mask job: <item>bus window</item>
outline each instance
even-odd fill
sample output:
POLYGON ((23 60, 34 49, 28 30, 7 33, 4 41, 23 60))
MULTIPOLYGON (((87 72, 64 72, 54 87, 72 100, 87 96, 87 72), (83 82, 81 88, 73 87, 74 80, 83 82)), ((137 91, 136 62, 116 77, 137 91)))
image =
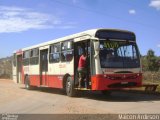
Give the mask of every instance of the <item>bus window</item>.
POLYGON ((23 58, 26 59, 24 58, 29 58, 30 56, 30 51, 28 50, 29 51, 25 51, 23 54, 23 58))
POLYGON ((31 53, 30 64, 33 65, 34 65, 38 64, 39 60, 39 49, 37 48, 33 49, 32 48, 31 53))
POLYGON ((65 41, 67 42, 63 42, 61 46, 61 51, 62 49, 61 56, 61 61, 63 62, 67 61, 71 61, 73 57, 73 42, 71 41, 65 41))
POLYGON ((33 49, 31 51, 31 57, 37 57, 39 54, 39 49, 37 48, 33 49))
POLYGON ((60 43, 56 43, 58 44, 51 45, 50 48, 49 62, 52 63, 59 62, 60 60, 60 43))
POLYGON ((101 66, 103 68, 136 68, 140 67, 139 54, 137 46, 135 43, 129 42, 128 43, 123 41, 122 42, 118 41, 101 41, 100 44, 102 47, 100 49, 100 55, 99 53, 101 66))
POLYGON ((29 65, 30 52, 30 50, 26 51, 24 51, 23 56, 23 65, 25 66, 29 65))

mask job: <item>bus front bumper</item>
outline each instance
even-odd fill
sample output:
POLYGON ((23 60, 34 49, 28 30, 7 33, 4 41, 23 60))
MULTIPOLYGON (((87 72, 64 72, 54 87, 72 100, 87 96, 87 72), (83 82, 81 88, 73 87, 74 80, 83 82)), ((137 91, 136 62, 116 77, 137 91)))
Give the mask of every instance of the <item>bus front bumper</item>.
POLYGON ((142 74, 140 73, 136 73, 132 74, 118 74, 114 75, 116 74, 104 75, 95 75, 91 77, 92 89, 93 90, 115 90, 124 88, 128 88, 139 87, 142 85, 142 74))

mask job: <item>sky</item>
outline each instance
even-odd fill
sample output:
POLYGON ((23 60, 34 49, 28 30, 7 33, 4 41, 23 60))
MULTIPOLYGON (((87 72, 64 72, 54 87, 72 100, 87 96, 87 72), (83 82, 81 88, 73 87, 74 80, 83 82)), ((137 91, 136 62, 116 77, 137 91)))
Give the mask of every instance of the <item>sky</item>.
POLYGON ((160 0, 0 0, 0 58, 6 57, 12 55, 13 51, 17 50, 51 40, 87 30, 97 28, 111 28, 127 30, 132 31, 136 34, 137 42, 141 54, 146 55, 148 50, 151 49, 155 51, 155 55, 160 56, 160 0))

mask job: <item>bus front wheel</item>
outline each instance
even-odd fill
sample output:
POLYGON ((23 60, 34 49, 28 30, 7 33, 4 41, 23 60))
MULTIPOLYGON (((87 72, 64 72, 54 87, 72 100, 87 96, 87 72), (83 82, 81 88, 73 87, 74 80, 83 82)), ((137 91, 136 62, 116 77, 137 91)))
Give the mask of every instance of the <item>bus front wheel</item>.
POLYGON ((74 80, 71 80, 73 79, 69 76, 68 78, 67 76, 66 85, 66 92, 67 96, 72 97, 74 97, 76 94, 76 92, 74 88, 74 80))

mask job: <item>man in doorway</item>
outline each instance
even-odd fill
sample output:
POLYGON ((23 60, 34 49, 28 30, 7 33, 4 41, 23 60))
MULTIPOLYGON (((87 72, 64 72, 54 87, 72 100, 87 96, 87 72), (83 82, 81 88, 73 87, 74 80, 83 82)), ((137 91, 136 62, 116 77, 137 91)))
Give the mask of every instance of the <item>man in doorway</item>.
POLYGON ((86 69, 87 57, 85 49, 83 49, 82 54, 80 57, 78 65, 79 81, 79 86, 77 87, 81 88, 82 86, 81 87, 82 84, 82 80, 84 83, 84 78, 85 80, 87 70, 86 69))

